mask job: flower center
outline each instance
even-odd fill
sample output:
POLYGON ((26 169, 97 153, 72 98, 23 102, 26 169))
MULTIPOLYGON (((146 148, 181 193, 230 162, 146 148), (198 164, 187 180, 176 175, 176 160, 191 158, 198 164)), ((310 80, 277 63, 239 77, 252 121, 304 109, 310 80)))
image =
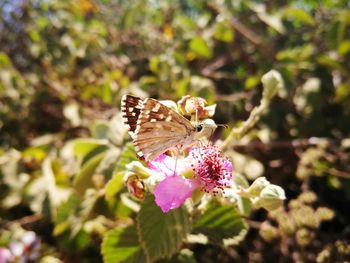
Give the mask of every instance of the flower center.
POLYGON ((229 186, 230 181, 232 177, 232 165, 230 161, 215 147, 211 145, 208 145, 200 148, 196 148, 191 151, 191 155, 193 159, 192 168, 196 175, 197 180, 199 180, 202 190, 206 192, 211 192, 215 194, 224 190, 225 187, 229 186))

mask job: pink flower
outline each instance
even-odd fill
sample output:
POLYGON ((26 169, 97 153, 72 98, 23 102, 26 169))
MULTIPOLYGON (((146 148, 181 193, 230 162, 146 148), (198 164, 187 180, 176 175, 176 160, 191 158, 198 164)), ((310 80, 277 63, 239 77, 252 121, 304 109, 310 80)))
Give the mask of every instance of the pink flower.
POLYGON ((0 247, 0 263, 12 262, 13 260, 14 259, 12 254, 10 250, 6 248, 0 247))
POLYGON ((223 190, 230 185, 230 182, 232 178, 232 165, 231 161, 220 152, 217 147, 209 145, 199 148, 194 148, 190 153, 190 157, 194 160, 191 166, 194 170, 197 178, 200 184, 202 190, 208 193, 210 192, 217 193, 223 190))
POLYGON ((150 162, 149 166, 153 171, 163 173, 165 177, 155 188, 154 192, 156 204, 161 208, 163 212, 168 212, 172 209, 178 208, 187 198, 191 197, 194 190, 199 189, 205 192, 216 194, 224 190, 225 187, 229 186, 232 176, 232 164, 216 147, 209 145, 206 146, 192 149, 187 157, 176 160, 172 157, 163 154, 151 162, 150 162), (185 178, 182 176, 185 171, 192 169, 194 173, 193 178, 189 179, 185 178))
POLYGON ((29 231, 24 233, 20 241, 13 241, 11 242, 9 247, 13 255, 16 259, 17 260, 18 258, 18 262, 23 263, 36 260, 40 255, 41 243, 40 239, 37 236, 33 231, 29 231))

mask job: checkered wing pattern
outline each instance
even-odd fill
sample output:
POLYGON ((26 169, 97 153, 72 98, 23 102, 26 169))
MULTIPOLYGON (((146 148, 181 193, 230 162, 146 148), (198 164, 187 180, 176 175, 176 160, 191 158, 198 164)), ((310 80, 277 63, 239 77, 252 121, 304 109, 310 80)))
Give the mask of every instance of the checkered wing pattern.
POLYGON ((196 130, 190 121, 168 107, 162 104, 157 100, 149 98, 144 100, 130 95, 125 95, 122 99, 122 111, 125 122, 129 127, 129 132, 131 135, 136 150, 139 157, 148 161, 152 160, 169 149, 176 147, 181 148, 192 143, 195 140, 196 130))

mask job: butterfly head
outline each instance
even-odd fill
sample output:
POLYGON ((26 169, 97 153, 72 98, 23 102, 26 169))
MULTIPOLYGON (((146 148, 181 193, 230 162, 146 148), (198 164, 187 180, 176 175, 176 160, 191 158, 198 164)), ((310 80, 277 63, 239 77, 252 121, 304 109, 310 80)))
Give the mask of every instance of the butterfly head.
POLYGON ((217 127, 217 126, 213 120, 209 119, 208 119, 204 121, 195 125, 195 130, 198 135, 198 137, 203 137, 210 138, 214 132, 217 127))

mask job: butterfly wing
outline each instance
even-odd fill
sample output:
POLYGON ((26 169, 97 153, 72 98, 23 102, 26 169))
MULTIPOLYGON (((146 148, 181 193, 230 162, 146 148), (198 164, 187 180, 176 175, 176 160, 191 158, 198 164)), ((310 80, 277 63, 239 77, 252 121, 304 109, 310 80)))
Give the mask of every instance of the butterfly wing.
POLYGON ((137 126, 137 122, 140 114, 143 107, 143 100, 140 98, 133 96, 129 95, 125 95, 122 97, 121 104, 122 116, 124 120, 124 123, 128 125, 130 135, 133 136, 137 126))
POLYGON ((195 131, 194 127, 191 122, 173 110, 154 99, 149 98, 144 100, 130 95, 125 95, 123 97, 121 106, 125 123, 129 125, 129 132, 133 140, 135 148, 139 157, 148 161, 152 160, 169 149, 175 147, 181 147, 190 143, 191 141, 191 136, 195 131))
POLYGON ((169 149, 175 147, 181 147, 187 144, 186 140, 187 141, 190 136, 186 132, 185 128, 180 124, 167 122, 165 121, 161 121, 157 122, 149 122, 144 124, 141 129, 137 136, 135 136, 134 143, 136 149, 139 156, 144 158, 147 162, 151 160, 163 153, 169 149))

